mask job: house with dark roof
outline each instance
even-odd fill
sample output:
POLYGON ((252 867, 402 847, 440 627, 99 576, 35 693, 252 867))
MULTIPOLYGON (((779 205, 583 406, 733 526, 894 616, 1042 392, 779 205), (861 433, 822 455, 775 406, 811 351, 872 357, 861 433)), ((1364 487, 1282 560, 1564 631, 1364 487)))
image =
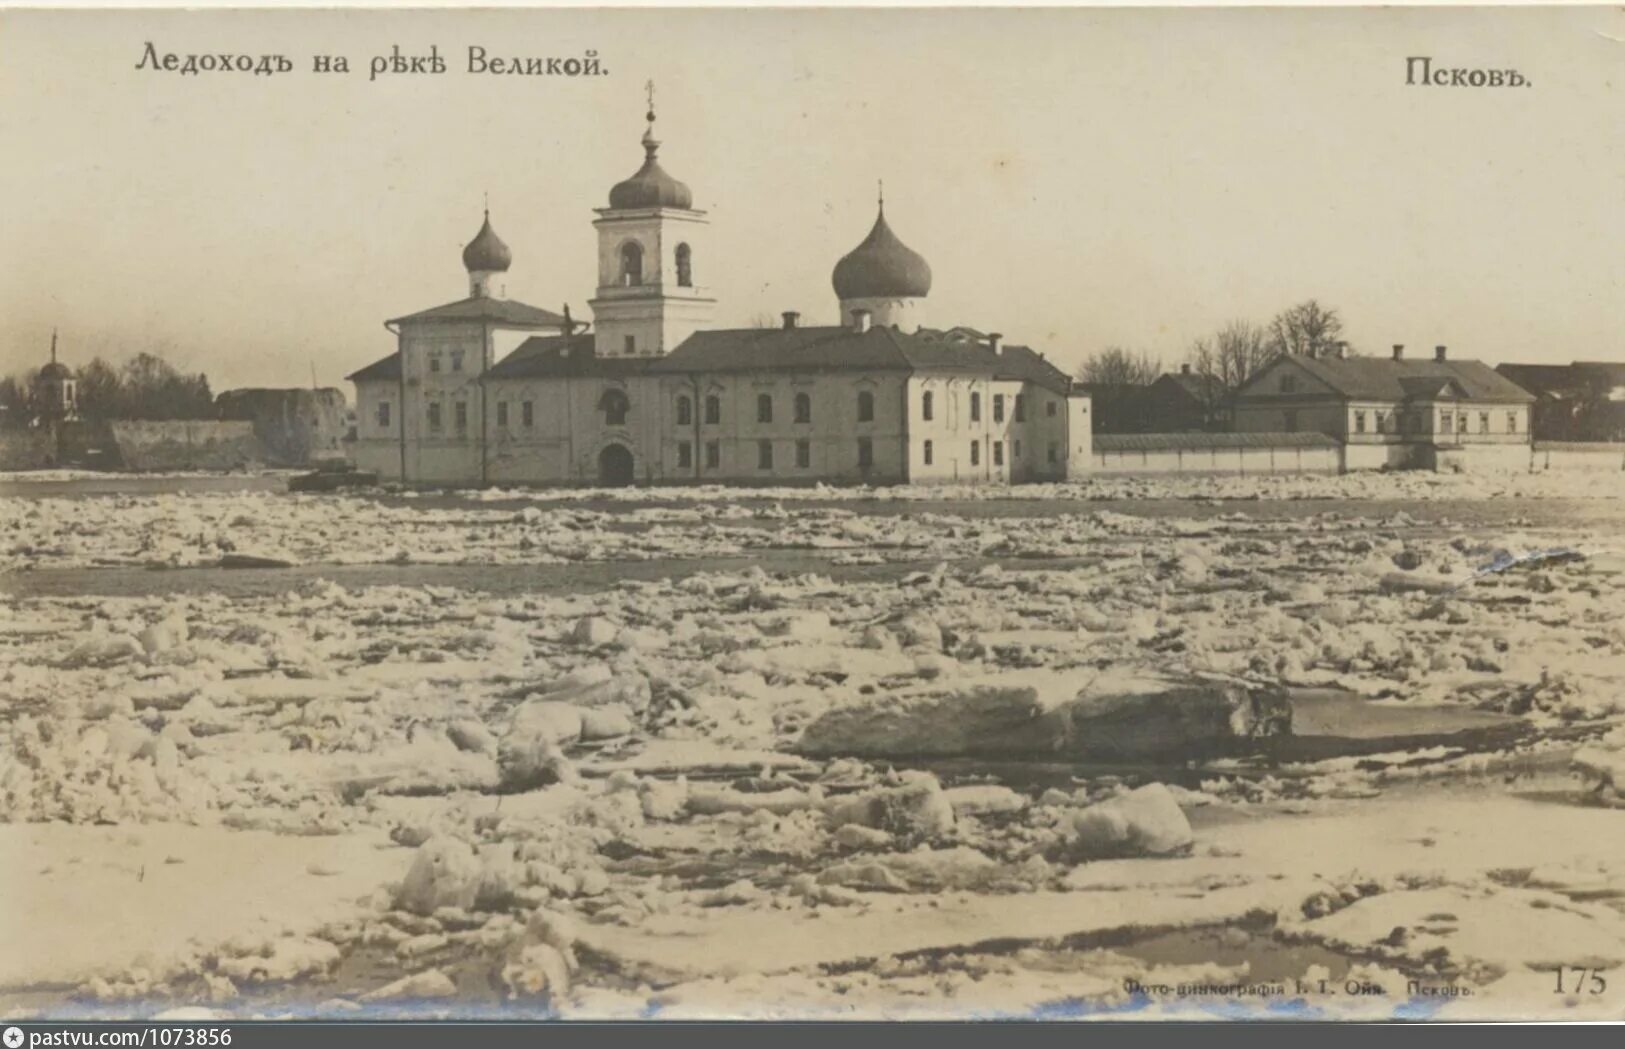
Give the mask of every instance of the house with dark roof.
POLYGON ((869 235, 836 263, 831 279, 840 310, 835 325, 803 326, 796 312, 785 312, 782 326, 719 330, 709 325, 714 301, 698 280, 707 214, 693 207, 693 194, 659 164, 650 111, 643 167, 609 192, 609 207, 596 209, 599 281, 590 324, 508 299, 499 285, 514 257, 486 220, 462 257, 470 279, 467 299, 389 320, 397 351, 357 371, 357 466, 412 483, 461 484, 803 483, 1008 482, 1073 477, 1090 463, 1090 397, 1040 353, 968 327, 930 328, 923 323, 932 269, 890 229, 881 200, 869 235))
POLYGON ((1501 364, 1496 371, 1534 396, 1531 424, 1534 440, 1561 442, 1625 442, 1625 362, 1580 362, 1564 365, 1501 364))
POLYGON ((1438 346, 1432 359, 1410 360, 1398 344, 1387 358, 1349 356, 1345 345, 1326 355, 1292 355, 1280 358, 1243 384, 1234 395, 1234 427, 1237 432, 1320 432, 1342 442, 1344 469, 1405 468, 1449 469, 1495 467, 1528 470, 1531 450, 1530 417, 1531 394, 1480 361, 1449 359, 1446 347, 1438 346))

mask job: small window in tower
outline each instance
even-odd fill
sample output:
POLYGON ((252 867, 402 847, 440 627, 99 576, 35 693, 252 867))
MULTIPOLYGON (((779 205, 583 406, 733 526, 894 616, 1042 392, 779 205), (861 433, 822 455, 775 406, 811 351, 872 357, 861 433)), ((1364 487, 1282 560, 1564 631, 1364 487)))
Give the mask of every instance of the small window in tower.
POLYGON ((760 440, 758 444, 758 468, 764 470, 770 470, 773 466, 773 443, 768 440, 760 440))
POLYGON ((692 402, 688 396, 682 395, 677 398, 676 413, 678 425, 690 425, 692 421, 692 402))
POLYGON ((857 416, 859 422, 872 422, 874 418, 874 397, 871 391, 860 391, 857 400, 857 416))
POLYGON ((720 398, 714 395, 710 395, 705 398, 705 407, 704 422, 708 425, 719 425, 721 412, 720 407, 720 398))
POLYGON ((624 353, 627 355, 636 355, 636 336, 628 334, 624 338, 624 353))
POLYGON ((681 243, 676 247, 675 256, 677 284, 681 287, 692 287, 691 259, 691 250, 689 244, 681 243))
POLYGON ((809 424, 811 420, 811 402, 810 397, 806 392, 796 394, 794 401, 794 419, 797 424, 809 424))
POLYGON ((771 423, 773 419, 773 404, 771 394, 759 394, 757 400, 757 423, 771 423))
POLYGON ((620 248, 621 270, 621 282, 623 286, 638 286, 643 284, 643 247, 635 241, 628 241, 620 248))
POLYGON ((605 424, 611 426, 624 426, 630 408, 630 404, 626 394, 618 389, 610 389, 605 391, 600 400, 599 407, 605 414, 605 424))
POLYGON ((805 439, 796 440, 795 448, 796 464, 798 468, 805 469, 810 466, 810 441, 805 439))
POLYGON ((970 420, 978 423, 981 419, 981 397, 979 392, 972 392, 970 395, 970 420))

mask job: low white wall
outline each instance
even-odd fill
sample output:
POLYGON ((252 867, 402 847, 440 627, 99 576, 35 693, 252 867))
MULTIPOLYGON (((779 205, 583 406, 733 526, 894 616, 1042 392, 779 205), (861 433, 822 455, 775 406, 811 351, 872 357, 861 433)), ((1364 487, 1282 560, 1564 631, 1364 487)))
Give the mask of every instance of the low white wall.
POLYGON ((1541 442, 1534 447, 1532 469, 1537 472, 1552 470, 1579 470, 1619 472, 1625 469, 1625 444, 1541 442))
POLYGON ((1341 472, 1339 449, 1335 447, 1254 447, 1148 450, 1105 450, 1096 445, 1092 457, 1094 472, 1102 475, 1125 474, 1234 474, 1247 475, 1313 473, 1335 474, 1341 472))

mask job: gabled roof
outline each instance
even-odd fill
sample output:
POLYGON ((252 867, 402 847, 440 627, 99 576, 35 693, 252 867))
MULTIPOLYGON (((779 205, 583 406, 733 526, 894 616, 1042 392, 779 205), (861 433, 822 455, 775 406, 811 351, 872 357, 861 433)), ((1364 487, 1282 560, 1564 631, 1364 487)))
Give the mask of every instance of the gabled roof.
POLYGON ((595 337, 591 334, 580 333, 570 336, 535 336, 526 340, 510 354, 484 374, 490 379, 600 376, 615 377, 647 373, 655 362, 655 358, 621 357, 599 357, 595 355, 595 337))
POLYGON ((851 371, 891 372, 956 371, 999 379, 1029 381, 1064 395, 1070 390, 1069 376, 1026 346, 1004 346, 996 353, 984 343, 950 333, 923 330, 910 334, 888 327, 874 327, 863 333, 845 326, 700 331, 693 334, 672 352, 656 362, 653 369, 660 372, 851 371))
POLYGON ((1227 392, 1222 382, 1215 376, 1200 374, 1192 372, 1179 372, 1175 373, 1163 373, 1148 389, 1158 386, 1171 387, 1183 393, 1199 403, 1205 403, 1224 397, 1227 392))
POLYGON ((346 380, 352 382, 375 381, 398 381, 401 376, 399 352, 395 352, 346 376, 346 380))
POLYGON ((1316 358, 1295 354, 1267 368, 1242 387, 1242 394, 1256 386, 1260 379, 1288 362, 1301 368, 1342 397, 1351 400, 1400 401, 1410 399, 1427 399, 1446 389, 1445 382, 1453 383, 1458 399, 1502 403, 1523 403, 1535 399, 1527 391, 1478 360, 1394 360, 1384 357, 1316 358))
POLYGON ((562 330, 566 322, 562 315, 513 300, 476 296, 390 320, 392 324, 453 321, 484 321, 512 328, 555 329, 562 330))

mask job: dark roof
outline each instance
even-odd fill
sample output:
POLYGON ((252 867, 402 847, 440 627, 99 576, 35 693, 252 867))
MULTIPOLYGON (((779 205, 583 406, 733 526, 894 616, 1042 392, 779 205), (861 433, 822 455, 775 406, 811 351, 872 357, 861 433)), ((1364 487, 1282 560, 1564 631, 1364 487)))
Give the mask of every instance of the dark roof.
POLYGON ((960 371, 996 378, 1029 381, 1064 395, 1071 389, 1068 375, 1028 347, 1006 345, 996 354, 986 344, 925 329, 909 335, 889 327, 876 327, 861 333, 846 326, 699 331, 652 366, 658 372, 846 371, 859 370, 875 372, 960 371))
POLYGON ((653 115, 651 112, 649 129, 644 136, 645 162, 634 175, 612 187, 609 196, 610 209, 628 209, 665 207, 688 210, 692 208, 692 194, 687 186, 664 171, 657 161, 658 141, 653 138, 653 115))
POLYGON ((465 268, 470 272, 481 271, 506 272, 510 267, 512 260, 511 252, 507 246, 495 233, 491 226, 487 211, 483 224, 476 236, 464 249, 462 255, 465 268))
POLYGON ((41 367, 37 377, 41 380, 63 380, 71 377, 71 371, 65 366, 54 360, 41 367))
POLYGON ((1625 362, 1575 362, 1567 365, 1519 364, 1503 364, 1496 367, 1497 372, 1521 387, 1535 394, 1562 397, 1587 395, 1598 389, 1625 385, 1625 362))
POLYGON ((873 297, 922 297, 928 295, 932 282, 931 269, 924 258, 901 242, 886 222, 882 207, 870 232, 858 246, 838 261, 832 273, 832 283, 838 298, 843 300, 873 297))
POLYGON ((1236 432, 1232 433, 1159 433, 1137 434, 1097 434, 1093 436, 1093 448, 1097 451, 1132 451, 1199 450, 1263 447, 1307 448, 1338 447, 1338 442, 1327 434, 1316 432, 1236 432))
MULTIPOLYGON (((1289 359, 1346 399, 1392 401, 1433 397, 1451 381, 1459 388, 1462 399, 1499 402, 1528 402, 1534 399, 1528 392, 1481 362, 1474 360, 1395 360, 1385 357, 1317 358, 1295 354, 1289 359)), ((1272 366, 1244 385, 1243 392, 1255 385, 1263 375, 1276 370, 1272 366)))
POLYGON ((563 329, 565 318, 550 311, 513 300, 476 296, 390 320, 390 324, 448 321, 485 321, 513 328, 548 328, 563 329))
POLYGON ((397 351, 345 377, 347 381, 358 382, 366 381, 399 380, 401 376, 400 355, 397 351))
POLYGON ((595 337, 590 334, 581 333, 570 336, 537 336, 528 339, 484 374, 491 379, 522 378, 547 378, 593 376, 613 377, 640 374, 650 371, 656 359, 632 357, 599 357, 595 355, 595 337))
POLYGON ((1222 381, 1215 376, 1186 372, 1164 373, 1150 387, 1158 386, 1172 387, 1199 402, 1204 403, 1224 396, 1227 392, 1222 381))

